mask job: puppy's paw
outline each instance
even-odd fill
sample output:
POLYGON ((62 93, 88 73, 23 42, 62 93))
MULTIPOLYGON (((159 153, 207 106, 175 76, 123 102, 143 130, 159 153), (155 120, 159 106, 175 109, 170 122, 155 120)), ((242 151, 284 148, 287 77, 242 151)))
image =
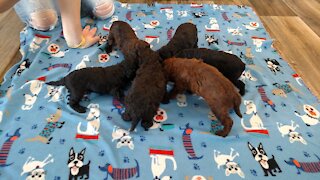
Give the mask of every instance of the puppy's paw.
POLYGON ((218 130, 215 134, 222 137, 226 137, 228 134, 228 132, 221 130, 219 132, 218 130))
POLYGON ((131 119, 128 113, 124 112, 121 116, 124 121, 131 121, 131 119))

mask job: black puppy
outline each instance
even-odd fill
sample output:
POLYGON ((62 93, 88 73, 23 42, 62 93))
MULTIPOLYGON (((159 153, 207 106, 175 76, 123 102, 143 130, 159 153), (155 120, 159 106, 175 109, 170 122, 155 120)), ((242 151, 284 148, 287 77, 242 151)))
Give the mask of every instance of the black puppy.
POLYGON ((245 85, 242 81, 238 80, 242 73, 245 69, 245 63, 242 62, 241 59, 234 55, 221 51, 217 51, 204 48, 198 48, 194 49, 187 49, 183 50, 174 56, 176 57, 183 58, 187 58, 192 59, 190 58, 202 59, 205 63, 215 67, 226 77, 240 90, 240 94, 243 95, 245 94, 245 85))
MULTIPOLYGON (((124 96, 123 89, 131 82, 135 75, 135 73, 138 68, 139 62, 134 58, 127 58, 120 63, 115 65, 102 68, 103 67, 97 67, 85 68, 78 70, 72 72, 63 78, 58 81, 47 82, 48 85, 59 86, 64 86, 68 89, 70 94, 69 105, 76 111, 80 113, 86 112, 86 108, 80 105, 79 103, 85 94, 89 92, 94 92, 104 94, 109 93, 116 98, 120 99, 124 96)), ((149 44, 143 41, 137 41, 129 44, 133 46, 131 49, 132 57, 136 57, 137 50, 142 48, 149 47, 149 44)))
POLYGON ((167 45, 164 46, 158 50, 158 52, 163 60, 172 57, 180 51, 184 49, 195 48, 199 47, 198 46, 197 44, 198 42, 197 29, 195 25, 191 23, 184 23, 179 26, 176 31, 174 35, 167 45))
POLYGON ((72 147, 69 152, 68 166, 70 170, 69 179, 70 180, 74 179, 77 180, 79 176, 80 180, 81 179, 89 179, 89 174, 90 164, 90 160, 85 166, 84 164, 84 160, 85 148, 79 153, 75 153, 73 147, 72 147), (85 175, 85 178, 84 177, 85 175))
POLYGON ((130 131, 133 131, 141 119, 142 122, 141 124, 146 130, 153 125, 153 118, 156 114, 159 107, 160 103, 164 97, 166 90, 166 80, 162 65, 160 64, 161 59, 158 53, 153 51, 149 47, 144 49, 140 49, 139 53, 139 63, 140 65, 132 84, 124 101, 125 103, 125 111, 122 116, 123 119, 127 121, 132 120, 130 131))
POLYGON ((272 158, 269 158, 266 153, 263 147, 262 143, 260 143, 258 147, 253 147, 248 141, 248 147, 252 154, 254 158, 260 165, 264 172, 264 176, 268 176, 268 172, 273 176, 277 176, 273 173, 277 172, 281 173, 282 171, 276 161, 273 155, 272 154, 272 158))

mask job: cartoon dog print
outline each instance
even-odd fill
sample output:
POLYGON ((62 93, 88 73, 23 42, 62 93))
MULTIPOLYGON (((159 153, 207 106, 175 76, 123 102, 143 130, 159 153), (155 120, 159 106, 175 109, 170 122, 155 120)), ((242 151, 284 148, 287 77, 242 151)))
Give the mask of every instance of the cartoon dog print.
POLYGON ((224 10, 222 6, 223 5, 218 5, 213 3, 213 4, 210 5, 210 7, 211 5, 214 11, 218 10, 223 11, 224 10))
POLYGON ((133 139, 130 135, 130 132, 126 130, 120 128, 116 126, 115 125, 112 133, 112 142, 116 140, 118 141, 116 147, 119 148, 126 146, 132 150, 134 149, 133 139))
POLYGON ((68 49, 64 51, 62 51, 60 50, 60 46, 56 44, 52 43, 53 44, 50 44, 47 48, 48 51, 50 56, 53 57, 62 58, 65 56, 65 52, 66 54, 69 50, 68 49))
POLYGON ((291 166, 295 166, 297 170, 297 174, 301 174, 301 170, 302 171, 306 173, 319 173, 320 171, 320 157, 318 155, 314 154, 315 157, 316 155, 317 161, 315 162, 301 162, 297 160, 296 159, 291 157, 288 161, 284 160, 287 164, 291 166))
POLYGON ((57 102, 63 99, 62 98, 61 96, 63 87, 57 87, 48 85, 47 88, 48 92, 45 97, 46 98, 50 98, 49 101, 50 102, 57 102))
POLYGON ((33 54, 37 49, 39 49, 43 41, 44 42, 46 43, 44 44, 48 44, 51 37, 49 36, 48 36, 37 34, 36 33, 32 41, 29 46, 29 52, 30 50, 33 54))
POLYGON ((200 18, 204 16, 206 16, 208 15, 204 12, 192 12, 193 16, 196 18, 200 18))
POLYGON ((276 161, 274 157, 274 155, 272 155, 272 159, 268 157, 266 152, 263 147, 262 143, 259 144, 258 147, 255 147, 250 144, 250 142, 248 142, 248 147, 251 152, 254 159, 256 161, 260 164, 261 167, 264 172, 264 176, 268 176, 269 174, 272 176, 277 176, 273 173, 281 173, 282 171, 276 161))
POLYGON ((108 54, 104 53, 103 54, 99 54, 98 57, 98 62, 103 63, 105 63, 109 61, 110 60, 110 56, 108 54))
POLYGON ((5 136, 6 137, 7 137, 6 141, 4 141, 0 150, 0 155, 1 153, 0 160, 0 167, 5 167, 10 166, 14 163, 7 163, 7 159, 9 155, 11 148, 14 142, 15 141, 20 138, 21 134, 20 133, 21 128, 19 128, 11 135, 10 136, 8 132, 5 136))
MULTIPOLYGON (((211 176, 207 177, 207 178, 201 175, 195 175, 193 176, 192 176, 190 180, 213 180, 213 177, 211 176)), ((187 176, 186 175, 185 180, 189 180, 189 177, 187 176)))
POLYGON ((37 99, 37 97, 40 92, 42 88, 42 86, 46 78, 47 77, 41 77, 36 80, 33 80, 29 81, 20 87, 20 89, 23 89, 25 86, 30 84, 30 90, 31 94, 23 94, 25 98, 25 103, 21 107, 22 110, 28 110, 32 109, 33 106, 37 99))
POLYGON ((293 91, 300 93, 301 93, 300 91, 289 83, 289 81, 286 81, 286 84, 273 83, 273 85, 277 88, 272 90, 273 95, 275 95, 286 98, 288 93, 292 92, 293 91))
POLYGON ((211 44, 217 44, 218 46, 219 42, 218 39, 213 37, 215 36, 214 35, 208 36, 210 35, 205 34, 205 39, 208 44, 209 47, 211 44))
POLYGON ((163 124, 163 122, 165 122, 168 118, 167 114, 165 110, 161 108, 160 107, 157 111, 157 113, 153 118, 153 125, 149 128, 151 129, 155 129, 159 128, 160 131, 165 131, 163 130, 169 126, 172 126, 172 124, 163 124))
POLYGON ((143 24, 145 29, 154 29, 159 27, 160 23, 158 20, 153 20, 148 23, 141 23, 143 24))
POLYGON ((56 113, 51 115, 50 117, 46 119, 47 121, 47 123, 43 129, 37 137, 27 139, 28 142, 37 141, 39 141, 46 144, 50 144, 50 143, 53 138, 54 137, 51 137, 52 134, 55 130, 57 128, 61 129, 63 126, 65 122, 59 122, 60 119, 62 115, 62 110, 59 108, 58 107, 56 113))
POLYGON ((306 104, 304 104, 303 107, 303 109, 305 113, 304 115, 301 115, 299 112, 295 111, 295 115, 301 118, 301 119, 307 126, 316 125, 319 123, 320 119, 319 120, 320 115, 319 111, 317 109, 310 105, 306 104))
POLYGON ((233 37, 234 36, 243 36, 243 35, 240 31, 241 29, 242 31, 242 29, 238 27, 236 28, 232 28, 228 27, 227 29, 228 33, 231 33, 233 37))
POLYGON ((188 11, 186 10, 178 10, 177 12, 178 16, 183 17, 187 17, 188 15, 188 11))
POLYGON ((107 42, 108 38, 108 35, 104 35, 100 34, 98 35, 99 37, 98 46, 100 46, 107 42))
POLYGON ((301 134, 295 131, 299 126, 298 124, 294 125, 295 122, 293 121, 291 121, 291 125, 284 125, 281 123, 277 122, 277 127, 282 136, 282 137, 287 136, 289 136, 289 141, 290 143, 297 142, 301 142, 303 144, 307 145, 307 143, 304 139, 301 134))
POLYGON ((149 151, 150 156, 151 160, 151 170, 153 175, 153 179, 156 180, 168 180, 172 178, 173 177, 169 176, 166 175, 161 178, 162 175, 166 169, 166 160, 171 160, 173 164, 173 170, 176 171, 177 167, 176 160, 175 162, 174 155, 174 151, 170 149, 171 150, 160 149, 162 150, 158 149, 150 148, 149 151))
POLYGON ((282 75, 283 73, 280 68, 281 66, 277 60, 268 58, 266 60, 265 58, 265 62, 267 63, 267 67, 271 70, 270 71, 274 73, 275 76, 276 74, 276 72, 280 72, 282 75))
POLYGON ((84 163, 84 157, 86 148, 85 148, 79 152, 81 153, 76 153, 73 148, 72 146, 69 152, 69 158, 67 163, 68 167, 70 170, 69 176, 69 180, 73 180, 71 179, 77 180, 79 176, 80 180, 81 179, 85 177, 85 179, 89 179, 90 165, 90 159, 86 165, 84 163))
POLYGON ((87 121, 87 126, 85 131, 82 131, 80 127, 81 127, 81 122, 78 123, 77 130, 77 134, 86 135, 97 135, 99 134, 100 122, 100 113, 99 104, 90 104, 86 107, 89 108, 89 112, 86 119, 88 122, 87 121))
POLYGON ((240 77, 239 80, 243 81, 245 84, 246 80, 253 81, 257 81, 257 77, 256 79, 251 73, 250 70, 246 70, 248 71, 243 71, 243 72, 240 77))
POLYGON ((166 7, 164 8, 160 8, 160 13, 166 12, 165 13, 165 14, 167 18, 167 20, 173 20, 174 14, 172 7, 166 7))
POLYGON ((259 23, 257 22, 249 22, 249 24, 243 24, 244 27, 248 30, 255 30, 259 28, 259 23))
POLYGON ((29 59, 24 60, 21 64, 20 64, 18 69, 17 69, 15 74, 19 76, 23 73, 22 72, 29 68, 31 63, 30 64, 29 59))
POLYGON ((145 36, 145 41, 150 44, 150 48, 153 48, 153 44, 150 43, 157 42, 155 43, 159 44, 160 40, 159 36, 145 36))
POLYGON ((104 166, 98 166, 99 169, 103 172, 107 172, 107 176, 103 179, 105 180, 108 180, 109 175, 115 180, 126 180, 134 177, 135 175, 138 179, 140 175, 140 170, 138 161, 135 159, 136 166, 131 168, 114 168, 110 163, 106 163, 104 166))
POLYGON ((254 36, 252 37, 253 43, 256 47, 256 49, 255 47, 256 52, 262 52, 262 48, 261 47, 264 41, 266 41, 266 38, 263 38, 254 36))
POLYGON ((225 174, 226 176, 230 176, 230 174, 237 174, 242 178, 246 177, 245 176, 238 164, 233 160, 237 157, 239 157, 239 153, 237 151, 233 156, 234 150, 235 149, 231 148, 231 151, 229 155, 225 154, 222 154, 218 151, 214 149, 214 159, 217 164, 217 168, 220 169, 221 166, 224 166, 225 168, 225 174))
POLYGON ((28 175, 26 179, 29 180, 45 180, 46 172, 44 169, 45 166, 50 163, 53 163, 54 161, 51 154, 49 154, 43 161, 39 161, 34 158, 30 156, 27 159, 22 168, 22 173, 20 174, 21 176, 27 173, 28 175))
POLYGON ((187 98, 185 94, 178 94, 176 97, 177 101, 177 105, 180 107, 186 107, 188 105, 187 100, 187 98))
POLYGON ((75 69, 78 70, 84 68, 88 67, 87 66, 85 62, 90 62, 89 55, 84 55, 80 63, 77 65, 75 69))
POLYGON ((205 28, 207 32, 213 32, 220 31, 219 25, 217 19, 213 17, 208 18, 210 19, 209 22, 209 26, 205 25, 205 28))
POLYGON ((250 117, 249 122, 251 126, 252 127, 247 127, 244 125, 243 118, 241 118, 241 124, 245 130, 251 130, 249 129, 256 130, 267 129, 264 126, 262 121, 260 117, 257 113, 257 109, 256 106, 253 101, 249 100, 244 100, 244 104, 246 107, 246 111, 247 112, 243 113, 248 115, 252 114, 251 119, 250 117))

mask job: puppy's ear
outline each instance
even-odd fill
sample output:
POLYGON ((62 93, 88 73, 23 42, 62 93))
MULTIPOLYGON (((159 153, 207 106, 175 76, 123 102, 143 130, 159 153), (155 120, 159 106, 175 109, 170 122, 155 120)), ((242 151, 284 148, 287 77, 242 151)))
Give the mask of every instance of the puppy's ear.
POLYGON ((132 151, 134 149, 134 145, 135 144, 131 143, 130 142, 129 147, 132 151))
POLYGON ((117 148, 120 148, 121 146, 121 142, 118 142, 117 144, 117 148))
POLYGON ((263 146, 261 142, 260 142, 258 147, 261 149, 263 149, 263 146))
POLYGON ((230 175, 230 172, 227 168, 225 171, 225 175, 228 176, 230 175))

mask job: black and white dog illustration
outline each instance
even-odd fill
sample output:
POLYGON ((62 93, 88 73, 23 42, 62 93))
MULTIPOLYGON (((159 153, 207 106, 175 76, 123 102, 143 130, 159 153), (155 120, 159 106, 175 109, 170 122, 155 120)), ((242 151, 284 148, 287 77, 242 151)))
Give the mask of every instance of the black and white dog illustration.
POLYGON ((205 39, 207 42, 209 47, 211 44, 217 44, 218 45, 219 44, 218 39, 214 38, 214 36, 213 35, 209 36, 210 35, 205 34, 205 39))
POLYGON ((192 12, 193 16, 196 18, 201 18, 202 16, 206 16, 206 13, 204 12, 192 12))
POLYGON ((263 147, 262 143, 259 144, 258 147, 253 147, 248 141, 248 147, 250 150, 254 158, 260 165, 264 172, 264 176, 268 176, 268 171, 271 175, 272 176, 276 176, 274 173, 276 172, 281 173, 282 171, 278 165, 273 155, 272 154, 272 158, 269 158, 263 147))
POLYGON ((68 166, 70 170, 69 179, 70 180, 75 179, 73 180, 77 180, 79 176, 80 179, 89 179, 89 175, 90 161, 85 165, 84 164, 84 157, 86 148, 82 149, 80 153, 76 153, 73 148, 72 146, 69 152, 68 166))
POLYGON ((266 59, 265 60, 266 64, 267 62, 267 66, 270 70, 272 72, 276 75, 276 72, 279 72, 283 74, 283 73, 280 69, 281 65, 279 63, 276 59, 272 59, 268 58, 266 59))
POLYGON ((20 64, 18 69, 16 71, 16 75, 20 76, 24 70, 28 69, 30 67, 31 61, 30 63, 29 59, 24 60, 21 64, 20 64))

